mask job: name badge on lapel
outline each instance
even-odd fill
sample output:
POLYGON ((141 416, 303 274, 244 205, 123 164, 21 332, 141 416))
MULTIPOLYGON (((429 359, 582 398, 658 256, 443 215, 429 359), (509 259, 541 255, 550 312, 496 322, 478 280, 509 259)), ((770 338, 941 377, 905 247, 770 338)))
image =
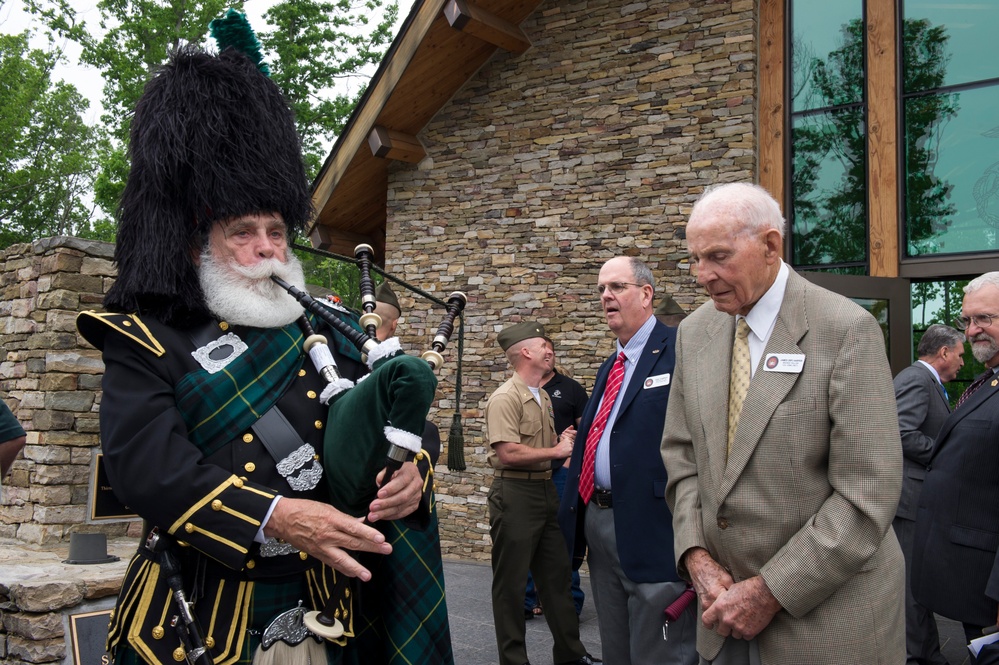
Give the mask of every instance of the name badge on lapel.
POLYGON ((792 373, 801 374, 805 360, 805 354, 782 354, 772 353, 765 356, 764 367, 764 371, 775 372, 792 373))
POLYGON ((666 373, 660 375, 648 377, 644 382, 643 389, 649 389, 669 385, 671 376, 670 373, 666 373))

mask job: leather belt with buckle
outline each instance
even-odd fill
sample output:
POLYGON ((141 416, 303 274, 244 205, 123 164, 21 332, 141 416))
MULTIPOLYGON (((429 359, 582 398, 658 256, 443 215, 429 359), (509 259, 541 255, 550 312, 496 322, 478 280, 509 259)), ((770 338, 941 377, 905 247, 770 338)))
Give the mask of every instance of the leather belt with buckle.
POLYGON ((591 498, 591 503, 592 503, 601 508, 612 508, 613 503, 611 490, 595 489, 591 498))

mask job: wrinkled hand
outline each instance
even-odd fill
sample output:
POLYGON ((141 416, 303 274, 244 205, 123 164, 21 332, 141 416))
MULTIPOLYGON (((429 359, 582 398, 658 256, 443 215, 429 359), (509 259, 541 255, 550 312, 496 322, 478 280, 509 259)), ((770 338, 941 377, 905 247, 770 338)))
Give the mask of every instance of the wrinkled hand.
POLYGON ((697 547, 690 550, 685 556, 685 563, 692 580, 693 585, 701 604, 702 610, 706 610, 712 606, 717 598, 734 584, 734 580, 728 572, 710 556, 707 550, 697 547))
POLYGON ((364 519, 352 517, 324 503, 308 500, 283 497, 277 503, 264 528, 265 536, 278 538, 323 561, 341 573, 367 581, 371 578, 371 573, 348 554, 347 550, 373 552, 383 554, 391 553, 392 548, 379 531, 362 523, 364 519))
POLYGON ((702 615, 702 622, 719 634, 737 639, 753 639, 766 627, 781 608, 780 603, 773 596, 762 577, 756 576, 734 584, 716 598, 710 609, 705 610, 702 615))
MULTIPOLYGON (((379 488, 376 497, 369 506, 368 522, 374 523, 379 520, 393 520, 408 516, 416 510, 419 505, 423 492, 423 479, 416 464, 410 463, 404 463, 393 475, 387 484, 379 488)), ((384 468, 376 478, 377 485, 381 485, 385 472, 384 468)))

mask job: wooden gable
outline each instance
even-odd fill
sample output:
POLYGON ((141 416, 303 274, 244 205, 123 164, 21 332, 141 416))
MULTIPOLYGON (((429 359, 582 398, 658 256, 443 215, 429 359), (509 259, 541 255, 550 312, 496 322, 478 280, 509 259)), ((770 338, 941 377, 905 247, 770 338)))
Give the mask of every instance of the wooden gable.
POLYGON ((319 215, 308 232, 314 247, 352 256, 357 243, 371 244, 377 257, 384 257, 388 168, 392 159, 415 163, 426 155, 416 135, 498 49, 521 54, 531 46, 529 40, 517 26, 537 8, 539 0, 418 0, 410 13, 313 184, 313 204, 319 215))

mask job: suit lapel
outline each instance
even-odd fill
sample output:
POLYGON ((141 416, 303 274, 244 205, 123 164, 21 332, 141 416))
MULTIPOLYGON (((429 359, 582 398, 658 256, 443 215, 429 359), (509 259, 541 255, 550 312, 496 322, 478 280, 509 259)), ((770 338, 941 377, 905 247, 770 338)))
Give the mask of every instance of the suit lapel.
MULTIPOLYGON (((759 365, 750 383, 739 419, 739 423, 725 467, 719 494, 719 501, 726 496, 742 473, 760 440, 775 411, 785 399, 801 375, 795 373, 767 371, 759 365)), ((796 274, 790 273, 784 297, 773 331, 761 357, 761 361, 771 353, 804 355, 798 343, 809 329, 804 304, 803 285, 799 283, 796 274)), ((727 433, 721 440, 727 443, 727 433)), ((727 427, 727 408, 724 419, 727 427)), ((728 387, 726 378, 726 397, 728 387)))
POLYGON ((934 444, 933 457, 939 452, 941 445, 946 439, 946 437, 956 424, 979 408, 999 391, 999 374, 992 379, 987 381, 963 404, 947 418, 936 438, 934 444))
POLYGON ((618 411, 618 419, 620 419, 636 396, 643 387, 644 380, 649 376, 653 368, 667 347, 668 331, 662 330, 657 326, 653 331, 648 340, 632 374, 618 411))
POLYGON ((716 313, 705 327, 701 336, 702 344, 693 346, 694 368, 696 379, 696 394, 703 416, 700 424, 706 444, 712 478, 719 479, 723 477, 726 461, 727 435, 727 417, 717 415, 727 413, 731 352, 734 335, 734 318, 721 312, 716 313))

